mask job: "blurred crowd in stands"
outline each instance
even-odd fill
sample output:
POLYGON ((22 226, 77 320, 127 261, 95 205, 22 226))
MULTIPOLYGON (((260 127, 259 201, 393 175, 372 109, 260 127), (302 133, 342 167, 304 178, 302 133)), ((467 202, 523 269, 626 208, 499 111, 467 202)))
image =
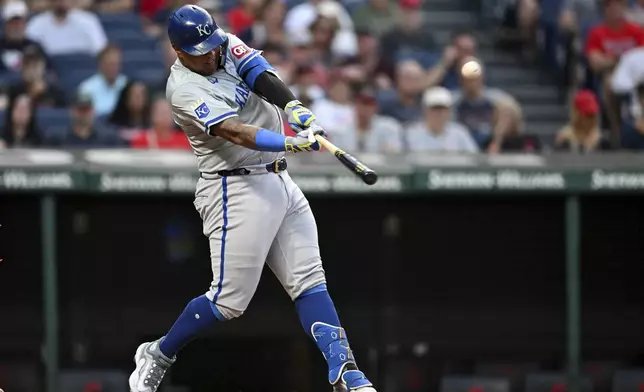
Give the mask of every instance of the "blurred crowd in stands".
MULTIPOLYGON (((300 100, 312 109, 332 139, 348 150, 359 152, 537 152, 551 150, 584 152, 644 148, 644 16, 644 0, 472 0, 480 9, 481 22, 468 31, 453 31, 448 45, 437 45, 431 24, 425 18, 434 0, 293 0, 194 0, 212 13, 218 24, 263 53, 300 100), (554 131, 552 141, 531 134, 519 101, 505 91, 486 84, 485 63, 481 77, 464 78, 459 71, 464 62, 478 58, 478 36, 497 33, 497 29, 519 40, 521 50, 513 51, 519 64, 540 63, 554 75, 563 95, 560 103, 570 109, 569 123, 554 131)), ((0 147, 119 147, 171 149, 190 149, 187 139, 173 123, 170 105, 165 97, 165 78, 176 56, 165 35, 165 22, 171 11, 185 2, 165 0, 5 0, 2 4, 0 50, 1 111, 0 147)))

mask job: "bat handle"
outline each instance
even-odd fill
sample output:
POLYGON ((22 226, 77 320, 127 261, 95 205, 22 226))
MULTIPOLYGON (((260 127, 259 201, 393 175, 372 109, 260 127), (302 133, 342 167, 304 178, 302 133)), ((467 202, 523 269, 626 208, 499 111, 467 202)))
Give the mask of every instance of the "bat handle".
POLYGON ((319 144, 333 154, 334 154, 340 149, 332 143, 322 135, 317 135, 316 133, 315 138, 319 144))

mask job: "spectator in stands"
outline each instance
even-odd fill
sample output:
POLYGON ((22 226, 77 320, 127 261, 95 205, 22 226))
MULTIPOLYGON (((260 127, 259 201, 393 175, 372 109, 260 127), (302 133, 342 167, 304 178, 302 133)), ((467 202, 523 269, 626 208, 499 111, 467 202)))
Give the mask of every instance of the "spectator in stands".
POLYGON ((355 99, 354 118, 343 126, 334 128, 332 133, 329 133, 329 139, 350 151, 376 153, 398 153, 403 151, 402 144, 403 132, 401 124, 393 118, 380 115, 377 114, 378 110, 378 106, 375 91, 368 87, 360 90, 355 99))
POLYGON ((35 16, 27 23, 27 36, 41 45, 49 56, 77 53, 96 55, 107 45, 107 38, 100 22, 95 14, 74 7, 72 0, 51 0, 52 9, 35 16))
POLYGON ((337 18, 339 27, 332 44, 333 52, 339 55, 351 57, 355 55, 357 50, 357 40, 355 36, 353 21, 347 11, 341 4, 334 0, 313 0, 304 2, 292 8, 286 15, 284 26, 288 36, 306 36, 310 31, 310 27, 315 21, 321 15, 327 18, 337 18))
POLYGON ((287 50, 283 45, 268 43, 263 48, 263 55, 268 62, 273 66, 280 77, 287 85, 290 84, 293 78, 294 64, 292 60, 288 57, 287 50))
POLYGON ((25 2, 17 0, 11 0, 5 4, 2 10, 2 19, 4 23, 3 30, 3 34, 0 38, 0 72, 19 72, 22 66, 23 56, 25 49, 34 47, 42 52, 40 45, 34 41, 26 38, 25 31, 26 22, 29 12, 25 2))
POLYGON ((131 142, 131 148, 148 149, 177 149, 190 150, 191 146, 186 136, 182 131, 178 131, 173 120, 171 107, 169 102, 163 97, 158 97, 153 102, 151 106, 151 129, 140 131, 131 142))
POLYGON ((430 70, 427 75, 427 79, 425 83, 426 88, 430 88, 434 86, 441 85, 449 89, 454 90, 459 87, 460 71, 460 64, 462 64, 469 58, 476 56, 477 48, 477 43, 475 38, 470 33, 464 32, 458 32, 452 36, 451 44, 445 47, 441 58, 430 70))
POLYGON ((396 90, 387 92, 381 96, 380 107, 380 113, 384 115, 392 117, 404 124, 408 122, 420 120, 421 114, 421 95, 424 89, 423 82, 426 76, 425 72, 421 66, 415 60, 405 60, 398 63, 396 70, 396 90))
POLYGON ((280 0, 263 0, 263 4, 256 21, 250 26, 239 34, 240 39, 247 43, 254 48, 263 48, 267 45, 271 44, 276 45, 281 45, 286 42, 286 36, 284 28, 284 21, 286 9, 286 5, 284 1, 280 0))
POLYGON ((451 92, 443 87, 432 87, 424 93, 422 101, 424 109, 424 121, 415 123, 407 128, 405 133, 406 139, 406 145, 409 151, 417 152, 443 151, 476 153, 479 149, 476 143, 465 126, 450 120, 453 101, 451 92))
POLYGON ((506 41, 520 43, 523 51, 522 54, 526 60, 534 61, 536 53, 536 36, 540 13, 539 6, 539 0, 507 0, 502 2, 501 21, 502 28, 507 32, 506 36, 500 37, 506 41))
MULTIPOLYGON (((622 124, 620 130, 620 143, 622 148, 632 150, 640 150, 644 149, 644 82, 641 82, 635 86, 628 93, 623 95, 620 103, 622 119, 622 124)), ((629 55, 633 52, 629 52, 629 55)))
POLYGON ((520 134, 523 126, 521 110, 517 101, 510 95, 498 89, 486 87, 483 80, 483 73, 477 76, 467 77, 461 76, 461 90, 454 93, 454 116, 455 120, 465 125, 469 130, 481 150, 486 150, 493 153, 501 151, 504 140, 507 136, 520 134))
POLYGON ((229 11, 227 16, 227 20, 230 32, 236 35, 240 34, 252 26, 256 19, 260 14, 262 6, 262 0, 239 0, 237 6, 229 11))
POLYGON ((110 114, 114 109, 121 91, 125 86, 127 82, 127 77, 121 73, 122 59, 122 54, 120 48, 109 43, 100 53, 98 58, 99 66, 98 73, 81 83, 79 90, 83 93, 90 95, 92 98, 96 115, 100 117, 110 114))
POLYGON ((341 132, 350 123, 354 120, 354 107, 352 103, 352 92, 348 83, 340 77, 334 75, 331 81, 328 91, 328 97, 317 99, 311 106, 311 110, 316 113, 317 123, 325 129, 330 134, 341 132))
POLYGON ((387 90, 393 88, 393 83, 395 72, 395 65, 390 56, 383 55, 377 38, 367 31, 357 32, 358 40, 358 52, 357 56, 342 64, 342 69, 343 77, 347 78, 353 84, 357 85, 372 84, 380 90, 387 90))
POLYGON ((397 15, 397 25, 382 37, 381 42, 381 46, 386 53, 396 57, 427 53, 435 51, 437 47, 436 43, 433 37, 432 28, 423 18, 422 5, 421 0, 399 0, 399 11, 397 15))
POLYGON ((641 26, 644 25, 644 0, 635 0, 627 13, 627 18, 632 22, 637 24, 641 26))
POLYGON ((559 17, 559 24, 560 32, 565 35, 575 34, 583 30, 584 27, 596 22, 600 19, 599 1, 595 0, 564 0, 559 17))
POLYGON ((164 66, 168 71, 169 76, 169 70, 174 63, 177 59, 177 55, 167 35, 160 41, 161 52, 162 52, 164 66))
POLYGON ((47 144, 55 147, 74 148, 92 148, 115 147, 123 147, 123 141, 118 138, 115 133, 107 130, 98 125, 95 120, 95 115, 91 96, 85 94, 79 93, 75 98, 73 105, 70 109, 70 114, 72 121, 70 128, 60 137, 52 137, 47 139, 47 144))
POLYGON ((0 148, 5 147, 13 147, 30 148, 40 146, 42 142, 39 129, 37 127, 32 102, 28 95, 22 94, 13 101, 13 105, 8 108, 2 134, 0 134, 0 148))
POLYGON ((356 29, 368 32, 375 37, 380 37, 395 27, 398 10, 395 3, 388 0, 369 0, 361 5, 353 14, 353 19, 356 29))
POLYGON ((27 94, 32 101, 34 106, 39 107, 64 107, 66 103, 65 93, 48 80, 48 76, 46 72, 46 60, 41 50, 36 47, 29 47, 24 50, 23 57, 23 63, 21 73, 21 81, 9 87, 8 94, 10 101, 22 94, 27 94))
POLYGON ((627 4, 627 0, 604 0, 604 21, 591 29, 586 44, 585 50, 591 70, 600 78, 601 92, 613 135, 618 135, 620 124, 618 103, 610 88, 610 78, 614 68, 622 55, 629 50, 644 45, 644 27, 628 22, 625 17, 627 4))
POLYGON ((314 68, 309 65, 301 65, 296 68, 293 79, 293 83, 290 88, 294 95, 306 106, 310 106, 315 102, 326 97, 326 91, 317 82, 317 77, 314 68))
MULTIPOLYGON (((127 135, 132 131, 137 131, 149 127, 149 104, 148 93, 146 85, 137 81, 131 81, 122 90, 114 110, 107 121, 112 125, 118 127, 123 135, 127 135)), ((130 136, 122 136, 127 139, 130 136)))
POLYGON ((312 45, 315 58, 326 66, 329 67, 335 66, 352 57, 348 55, 344 49, 338 49, 338 46, 334 45, 335 38, 340 32, 340 27, 338 19, 335 16, 320 14, 316 20, 311 24, 310 31, 312 39, 312 45))
POLYGON ((621 56, 613 73, 611 79, 611 87, 613 94, 621 95, 633 93, 637 86, 644 83, 644 47, 640 47, 631 50, 621 56))
POLYGON ((555 149, 561 151, 567 151, 581 153, 586 153, 596 151, 610 150, 611 146, 610 142, 602 136, 599 124, 599 104, 597 98, 593 92, 589 90, 581 90, 575 95, 573 105, 570 122, 559 131, 556 138, 555 149))

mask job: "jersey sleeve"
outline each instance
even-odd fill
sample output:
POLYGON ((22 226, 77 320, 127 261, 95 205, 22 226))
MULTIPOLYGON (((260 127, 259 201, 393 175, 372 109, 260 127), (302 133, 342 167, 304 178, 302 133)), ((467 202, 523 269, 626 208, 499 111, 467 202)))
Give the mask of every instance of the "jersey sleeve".
POLYGON ((243 41, 233 34, 228 34, 229 39, 228 48, 228 58, 232 60, 237 73, 252 90, 253 90, 255 81, 262 72, 268 71, 273 73, 278 76, 275 70, 262 55, 261 51, 248 47, 243 41))
POLYGON ((204 132, 209 134, 210 127, 232 117, 238 116, 237 109, 239 108, 233 107, 222 98, 217 97, 213 93, 202 86, 195 84, 188 84, 179 88, 173 93, 171 101, 173 111, 181 123, 179 125, 191 124, 196 126, 204 132))

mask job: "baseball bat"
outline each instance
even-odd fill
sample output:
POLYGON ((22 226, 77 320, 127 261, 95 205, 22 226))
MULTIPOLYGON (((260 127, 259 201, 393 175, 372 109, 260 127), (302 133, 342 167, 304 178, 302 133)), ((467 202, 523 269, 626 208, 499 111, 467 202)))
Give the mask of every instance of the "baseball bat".
POLYGON ((365 183, 368 185, 372 185, 376 183, 378 178, 377 173, 365 165, 353 156, 339 148, 321 135, 315 135, 317 142, 332 154, 347 168, 360 178, 365 183))

